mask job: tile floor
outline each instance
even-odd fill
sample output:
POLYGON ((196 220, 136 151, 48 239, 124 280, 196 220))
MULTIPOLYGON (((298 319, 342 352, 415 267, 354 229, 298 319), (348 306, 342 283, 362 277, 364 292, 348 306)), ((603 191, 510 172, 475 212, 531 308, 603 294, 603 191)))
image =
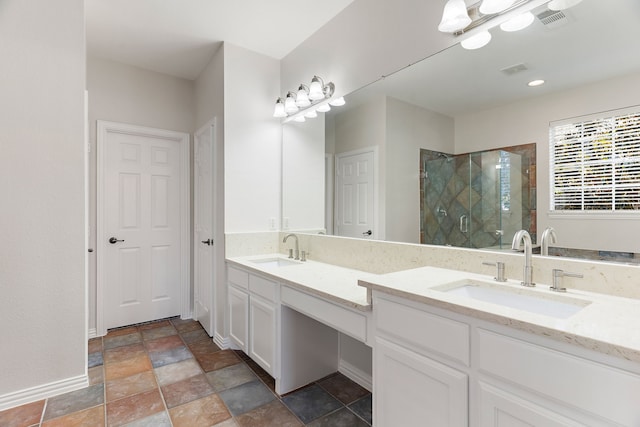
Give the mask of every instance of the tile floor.
POLYGON ((171 426, 206 427, 290 427, 299 426, 322 427, 365 427, 371 425, 371 393, 338 373, 301 389, 280 397, 274 393, 274 380, 254 362, 241 352, 220 349, 211 340, 198 322, 174 318, 151 323, 112 330, 104 337, 89 340, 89 372, 90 384, 87 388, 0 412, 0 427, 106 426, 155 427, 171 426))

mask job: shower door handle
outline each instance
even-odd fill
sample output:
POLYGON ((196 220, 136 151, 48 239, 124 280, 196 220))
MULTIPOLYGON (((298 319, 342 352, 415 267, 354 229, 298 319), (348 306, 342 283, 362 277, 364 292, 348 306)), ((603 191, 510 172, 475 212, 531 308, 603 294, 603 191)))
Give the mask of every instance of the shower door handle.
POLYGON ((462 233, 467 233, 468 231, 468 224, 467 215, 461 215, 460 217, 459 228, 462 233))

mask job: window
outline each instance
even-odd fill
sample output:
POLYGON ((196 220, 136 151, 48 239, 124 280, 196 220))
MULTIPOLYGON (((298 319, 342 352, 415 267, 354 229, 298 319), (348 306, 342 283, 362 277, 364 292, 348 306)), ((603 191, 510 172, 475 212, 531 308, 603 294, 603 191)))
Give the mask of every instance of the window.
POLYGON ((585 118, 572 119, 571 121, 555 122, 550 125, 550 159, 551 211, 640 211, 640 106, 633 109, 619 110, 585 118))

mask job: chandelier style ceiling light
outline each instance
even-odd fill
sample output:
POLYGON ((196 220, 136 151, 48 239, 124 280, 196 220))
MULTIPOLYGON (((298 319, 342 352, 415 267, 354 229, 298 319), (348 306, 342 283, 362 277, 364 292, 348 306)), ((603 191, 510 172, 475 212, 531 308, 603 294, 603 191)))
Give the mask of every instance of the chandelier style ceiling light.
POLYGON ((535 18, 531 11, 536 8, 545 5, 552 11, 563 10, 575 6, 583 0, 482 0, 468 7, 464 0, 448 0, 445 5, 441 22, 438 26, 439 31, 453 34, 459 38, 461 46, 466 49, 477 49, 483 47, 491 41, 491 34, 489 30, 499 26, 504 32, 514 32, 526 28, 534 22, 535 18))
POLYGON ((296 92, 289 91, 284 98, 279 97, 276 102, 273 116, 277 118, 282 118, 284 123, 290 121, 303 122, 308 118, 314 118, 318 116, 317 112, 325 112, 330 111, 331 106, 341 106, 346 104, 343 97, 332 99, 335 89, 335 85, 331 82, 325 83, 322 78, 314 75, 309 86, 301 84, 296 92))

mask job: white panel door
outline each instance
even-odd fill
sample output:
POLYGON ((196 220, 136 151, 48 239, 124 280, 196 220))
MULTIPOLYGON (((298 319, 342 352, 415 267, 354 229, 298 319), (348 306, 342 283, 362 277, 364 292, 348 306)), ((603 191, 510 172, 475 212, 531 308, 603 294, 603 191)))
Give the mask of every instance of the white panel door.
POLYGON ((214 329, 213 296, 215 274, 214 269, 215 250, 214 241, 214 222, 215 179, 214 140, 214 124, 210 123, 195 133, 194 160, 194 256, 194 316, 202 325, 209 335, 213 336, 214 329))
POLYGON ((375 238, 377 235, 374 227, 375 211, 374 199, 375 195, 374 186, 375 174, 374 151, 370 151, 354 154, 337 154, 336 180, 336 234, 341 236, 363 238, 375 238))
POLYGON ((103 330, 177 315, 181 314, 181 289, 184 267, 181 246, 184 220, 181 215, 182 167, 180 142, 144 133, 107 131, 103 133, 101 153, 103 157, 102 200, 101 241, 104 283, 102 287, 103 330))

